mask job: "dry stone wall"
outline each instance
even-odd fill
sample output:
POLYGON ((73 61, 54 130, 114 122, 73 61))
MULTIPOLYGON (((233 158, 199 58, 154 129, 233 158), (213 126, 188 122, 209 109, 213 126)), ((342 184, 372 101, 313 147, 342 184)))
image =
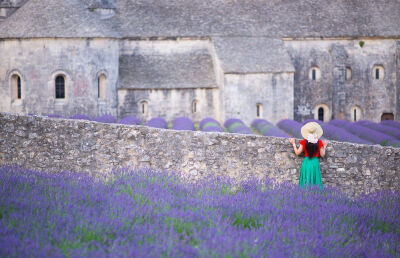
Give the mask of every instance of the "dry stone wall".
MULTIPOLYGON (((177 171, 188 180, 196 180, 213 175, 230 177, 238 181, 254 176, 259 177, 267 176, 282 181, 288 181, 297 184, 302 157, 296 157, 287 139, 249 135, 222 133, 206 133, 194 131, 179 131, 158 129, 141 126, 132 126, 100 123, 77 120, 70 120, 0 113, 0 164, 11 164, 29 168, 56 172, 61 170, 84 171, 94 175, 105 174, 115 168, 131 166, 146 166, 158 170, 177 171)), ((400 191, 400 149, 398 148, 331 142, 327 150, 327 157, 320 159, 322 179, 324 186, 336 186, 351 196, 383 189, 400 191)))

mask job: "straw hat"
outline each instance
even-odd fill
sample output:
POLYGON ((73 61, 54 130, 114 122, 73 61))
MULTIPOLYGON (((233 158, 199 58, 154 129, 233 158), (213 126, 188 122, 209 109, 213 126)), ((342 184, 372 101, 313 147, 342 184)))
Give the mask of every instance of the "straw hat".
POLYGON ((310 123, 306 123, 301 129, 301 134, 303 137, 303 138, 312 143, 317 143, 319 138, 323 135, 323 131, 320 125, 316 122, 308 122, 310 123))

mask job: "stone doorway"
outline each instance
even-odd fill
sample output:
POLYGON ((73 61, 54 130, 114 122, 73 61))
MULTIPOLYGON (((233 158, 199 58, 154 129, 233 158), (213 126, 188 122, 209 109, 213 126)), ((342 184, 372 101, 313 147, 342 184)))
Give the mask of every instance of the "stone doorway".
POLYGON ((388 120, 394 120, 394 114, 392 113, 383 113, 381 117, 381 121, 388 120))

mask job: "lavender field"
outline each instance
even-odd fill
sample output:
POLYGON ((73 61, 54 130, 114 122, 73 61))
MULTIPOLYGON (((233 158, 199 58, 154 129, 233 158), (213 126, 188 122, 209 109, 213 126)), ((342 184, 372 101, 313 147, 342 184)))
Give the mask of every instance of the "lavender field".
POLYGON ((316 189, 300 190, 296 184, 275 184, 267 179, 259 181, 253 179, 236 186, 226 180, 214 178, 194 184, 185 183, 172 174, 167 174, 149 170, 115 170, 108 181, 96 180, 83 174, 66 172, 47 173, 2 166, 0 170, 0 257, 74 257, 79 256, 102 257, 108 256, 153 257, 254 257, 266 256, 273 257, 398 257, 400 253, 400 193, 382 192, 362 196, 355 200, 349 199, 334 188, 324 187, 323 193, 316 189))
MULTIPOLYGON (((110 115, 104 115, 91 119, 93 121, 105 123, 116 123, 128 125, 143 125, 158 128, 180 130, 188 130, 193 131, 197 129, 204 132, 225 132, 243 134, 257 134, 265 136, 282 137, 287 138, 291 137, 302 138, 300 130, 305 123, 313 121, 319 123, 324 131, 323 139, 371 145, 376 144, 384 146, 400 147, 400 122, 396 121, 384 121, 377 123, 367 120, 363 120, 356 122, 351 122, 343 120, 332 120, 328 123, 312 119, 307 120, 301 123, 291 119, 282 119, 275 125, 264 119, 254 119, 250 125, 246 125, 242 120, 235 118, 230 118, 225 121, 222 126, 218 121, 213 118, 209 117, 202 119, 198 124, 188 117, 179 117, 170 122, 172 126, 168 127, 168 123, 164 118, 158 117, 151 119, 146 123, 139 118, 132 116, 124 117, 117 123, 117 119, 110 115)), ((78 119, 91 120, 90 118, 84 115, 76 115, 69 118, 72 119, 78 119)), ((57 114, 47 115, 53 118, 62 118, 57 114)))

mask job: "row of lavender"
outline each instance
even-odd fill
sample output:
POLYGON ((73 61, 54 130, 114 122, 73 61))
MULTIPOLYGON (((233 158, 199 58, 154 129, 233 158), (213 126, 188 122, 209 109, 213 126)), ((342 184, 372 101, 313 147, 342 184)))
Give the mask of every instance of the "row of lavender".
POLYGON ((304 123, 313 121, 320 124, 324 132, 323 137, 327 139, 345 142, 350 142, 364 144, 379 144, 385 146, 389 146, 400 147, 400 123, 395 121, 382 121, 381 123, 377 123, 365 120, 353 123, 345 120, 333 120, 328 123, 324 123, 317 120, 308 120, 303 123, 301 123, 288 119, 283 119, 276 125, 289 134, 295 136, 293 137, 301 138, 300 129, 304 123))
MULTIPOLYGON (((268 121, 261 119, 255 119, 249 128, 242 120, 234 118, 226 120, 224 127, 216 120, 212 118, 206 118, 200 121, 198 129, 205 132, 225 132, 245 134, 250 134, 257 133, 265 136, 288 137, 290 136, 268 121)), ((166 129, 170 128, 176 130, 196 130, 196 125, 189 117, 182 117, 176 118, 170 127, 164 118, 158 117, 150 119, 149 121, 145 123, 139 118, 133 116, 129 116, 122 119, 118 122, 119 124, 134 125, 144 125, 152 127, 166 129)), ((117 123, 117 119, 110 115, 104 115, 91 119, 85 115, 77 115, 68 118, 73 119, 77 119, 90 120, 105 123, 117 123)), ((49 115, 49 117, 62 118, 58 115, 49 115)))
MULTIPOLYGON (((354 123, 343 120, 333 120, 328 123, 324 123, 317 120, 308 120, 302 123, 289 119, 283 119, 276 126, 269 122, 263 119, 257 119, 253 121, 250 128, 240 119, 233 118, 226 120, 223 126, 216 120, 212 118, 205 118, 199 123, 198 130, 206 132, 227 132, 245 134, 260 134, 265 136, 286 137, 292 137, 301 138, 300 129, 304 123, 312 121, 318 122, 322 127, 324 131, 324 139, 365 144, 378 144, 386 146, 400 147, 400 122, 392 121, 384 121, 377 123, 365 120, 354 123)), ((137 125, 143 124, 147 126, 166 129, 169 128, 177 130, 196 130, 197 126, 189 117, 180 117, 174 120, 170 126, 168 124, 166 120, 160 117, 153 118, 144 124, 139 118, 132 116, 123 118, 119 122, 120 124, 137 125)), ((117 119, 110 115, 104 115, 91 120, 105 123, 116 123, 117 119)), ((90 120, 88 116, 81 115, 70 117, 72 119, 83 119, 90 120)))
POLYGON ((115 170, 112 175, 113 180, 105 182, 84 174, 67 172, 47 173, 2 166, 0 170, 0 257, 398 257, 400 250, 400 194, 387 191, 361 196, 354 200, 349 199, 336 188, 325 187, 322 193, 317 189, 299 189, 297 185, 286 183, 276 185, 266 177, 263 181, 252 179, 237 185, 224 178, 210 178, 196 184, 188 184, 173 173, 169 174, 150 170, 115 170))

